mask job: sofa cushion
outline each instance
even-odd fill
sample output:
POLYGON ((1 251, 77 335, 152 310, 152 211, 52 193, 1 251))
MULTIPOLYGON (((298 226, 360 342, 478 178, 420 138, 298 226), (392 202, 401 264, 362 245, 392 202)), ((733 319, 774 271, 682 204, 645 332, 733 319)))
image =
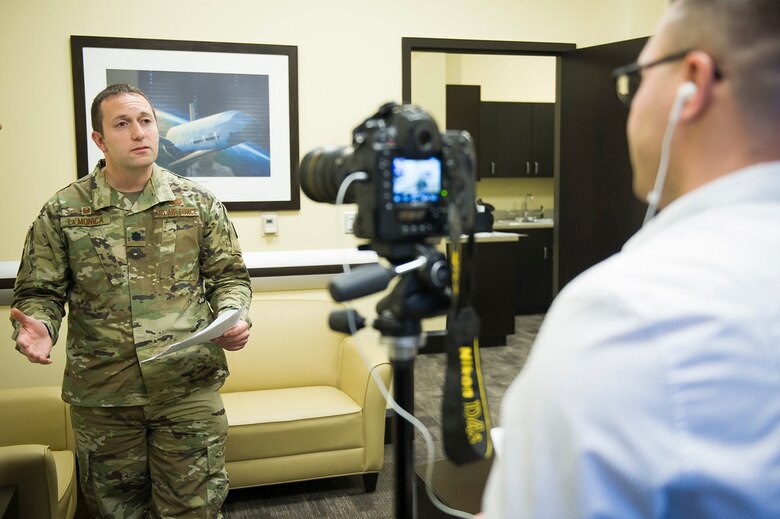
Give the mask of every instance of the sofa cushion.
POLYGON ((223 393, 222 396, 230 429, 226 447, 226 462, 239 461, 364 447, 364 438, 362 410, 352 399, 339 389, 327 386, 314 386, 279 389, 223 393))

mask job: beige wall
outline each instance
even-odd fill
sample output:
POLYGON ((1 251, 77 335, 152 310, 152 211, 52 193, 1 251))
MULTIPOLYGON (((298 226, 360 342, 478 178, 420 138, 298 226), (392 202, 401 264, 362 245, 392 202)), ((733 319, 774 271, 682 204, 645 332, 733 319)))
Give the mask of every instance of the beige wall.
MULTIPOLYGON (((386 100, 400 100, 401 78, 401 40, 402 36, 559 42, 573 42, 581 46, 649 34, 662 9, 663 0, 619 0, 520 2, 497 0, 463 2, 399 0, 391 6, 353 0, 275 2, 251 0, 239 0, 226 4, 172 0, 164 2, 145 0, 120 5, 100 0, 29 0, 22 2, 0 0, 0 155, 4 161, 0 178, 0 261, 18 259, 25 230, 45 200, 58 188, 75 179, 74 121, 69 48, 69 35, 86 35, 298 45, 299 55, 300 148, 302 153, 320 144, 348 144, 352 128, 386 100)), ((341 226, 332 206, 311 203, 302 196, 301 211, 280 213, 279 236, 263 238, 258 212, 233 213, 244 250, 278 250, 333 247, 341 226)))
MULTIPOLYGON (((414 52, 412 56, 412 102, 425 107, 434 117, 442 128, 446 127, 446 85, 480 85, 481 101, 526 102, 555 102, 556 59, 552 57, 457 54, 425 52, 414 52)), ((521 209, 524 196, 529 193, 534 195, 532 208, 544 207, 551 210, 554 206, 554 181, 550 178, 528 179, 499 179, 487 178, 477 183, 477 195, 498 209, 515 211, 521 209)))
POLYGON ((436 121, 440 129, 446 128, 446 92, 445 87, 448 82, 448 62, 444 53, 413 52, 411 56, 411 73, 412 77, 411 92, 412 103, 424 107, 436 121))
POLYGON ((588 11, 583 19, 585 32, 580 47, 590 46, 635 38, 651 34, 667 3, 667 0, 602 0, 597 2, 587 2, 588 11), (616 20, 620 19, 620 23, 602 23, 606 20, 616 20))
POLYGON ((486 101, 523 102, 555 102, 556 59, 553 57, 537 56, 467 55, 448 56, 448 62, 458 62, 452 69, 458 73, 452 76, 448 82, 455 84, 481 84, 481 100, 486 101))
MULTIPOLYGON (((0 261, 18 260, 27 228, 47 198, 76 178, 75 139, 69 35, 80 35, 297 45, 299 54, 300 155, 320 144, 348 144, 352 128, 387 100, 401 100, 401 37, 420 37, 577 43, 579 47, 649 35, 666 0, 548 0, 536 2, 513 2, 494 0, 467 2, 399 0, 391 5, 356 0, 308 1, 235 0, 230 3, 144 0, 120 4, 101 0, 0 0, 0 202, 0 261)), ((245 251, 349 247, 355 242, 340 233, 341 219, 333 206, 311 203, 302 195, 301 211, 280 212, 278 237, 263 238, 259 212, 232 212, 245 251)), ((12 343, 6 340, 0 354, 0 381, 14 385, 59 384, 64 358, 62 344, 54 351, 54 366, 33 366, 12 350, 12 343)), ((5 317, 0 318, 0 337, 10 336, 10 326, 5 317)), ((496 183, 486 198, 501 199, 502 187, 496 183)), ((0 307, 0 316, 6 316, 8 307, 0 307)))
POLYGON ((446 85, 480 85, 481 101, 530 102, 555 102, 555 67, 556 61, 554 57, 485 55, 426 52, 413 52, 412 57, 412 102, 424 107, 432 114, 441 128, 446 127, 446 85))

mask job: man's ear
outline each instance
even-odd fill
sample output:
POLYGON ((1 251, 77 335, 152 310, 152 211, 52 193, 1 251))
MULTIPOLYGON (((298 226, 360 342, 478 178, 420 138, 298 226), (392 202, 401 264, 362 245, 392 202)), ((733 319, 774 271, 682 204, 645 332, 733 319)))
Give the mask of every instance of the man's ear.
POLYGON ((105 152, 107 151, 107 147, 104 140, 102 135, 98 132, 96 131, 91 132, 91 137, 93 141, 101 151, 105 152))
POLYGON ((681 120, 694 119, 698 117, 708 109, 712 99, 713 91, 716 81, 716 67, 711 57, 706 53, 702 51, 692 51, 686 58, 686 62, 688 81, 695 86, 695 92, 691 94, 683 107, 681 114, 681 120))

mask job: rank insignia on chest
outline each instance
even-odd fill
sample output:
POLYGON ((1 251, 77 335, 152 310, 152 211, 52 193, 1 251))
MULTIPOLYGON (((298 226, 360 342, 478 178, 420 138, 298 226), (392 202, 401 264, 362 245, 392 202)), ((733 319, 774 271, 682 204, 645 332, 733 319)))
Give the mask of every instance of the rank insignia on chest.
POLYGON ((145 235, 146 237, 146 231, 145 227, 127 227, 126 232, 126 242, 128 246, 145 246, 146 244, 145 235))
POLYGON ((82 207, 80 211, 81 214, 84 215, 88 215, 92 213, 91 207, 82 207))

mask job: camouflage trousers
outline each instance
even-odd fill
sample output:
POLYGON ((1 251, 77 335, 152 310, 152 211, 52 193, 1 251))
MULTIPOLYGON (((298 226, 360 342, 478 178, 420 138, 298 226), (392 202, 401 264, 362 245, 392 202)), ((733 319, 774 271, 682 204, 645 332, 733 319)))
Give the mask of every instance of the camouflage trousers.
POLYGON ((85 407, 71 406, 71 415, 75 436, 81 489, 92 514, 96 518, 128 519, 163 518, 221 518, 220 508, 227 494, 228 480, 224 462, 224 448, 227 432, 227 421, 221 397, 214 386, 162 404, 131 407, 85 407))

